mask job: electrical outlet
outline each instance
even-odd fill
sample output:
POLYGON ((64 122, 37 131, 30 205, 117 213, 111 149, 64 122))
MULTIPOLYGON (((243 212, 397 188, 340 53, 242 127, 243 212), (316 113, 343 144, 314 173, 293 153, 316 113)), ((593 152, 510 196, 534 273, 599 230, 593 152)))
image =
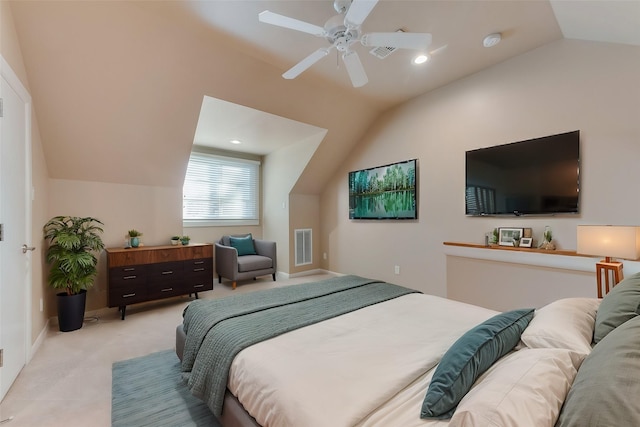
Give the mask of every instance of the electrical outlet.
POLYGON ((400 267, 399 265, 395 265, 394 269, 394 273, 397 275, 401 274, 400 273, 400 267))
POLYGON ((327 254, 325 251, 323 254, 323 259, 326 260, 327 260, 327 254))
POLYGON ((43 312, 43 300, 44 299, 40 298, 39 303, 39 308, 40 312, 43 312))

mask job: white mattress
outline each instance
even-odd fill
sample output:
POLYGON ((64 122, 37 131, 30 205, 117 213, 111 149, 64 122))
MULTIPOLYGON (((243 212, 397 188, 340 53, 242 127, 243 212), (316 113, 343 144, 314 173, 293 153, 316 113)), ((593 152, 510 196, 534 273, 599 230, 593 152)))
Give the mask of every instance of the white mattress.
POLYGON ((447 421, 420 420, 420 409, 434 368, 444 353, 463 333, 497 313, 491 310, 424 294, 410 294, 282 335, 247 348, 238 354, 231 367, 228 388, 239 400, 248 412, 264 427, 327 427, 355 426, 370 427, 408 427, 447 426, 447 421))

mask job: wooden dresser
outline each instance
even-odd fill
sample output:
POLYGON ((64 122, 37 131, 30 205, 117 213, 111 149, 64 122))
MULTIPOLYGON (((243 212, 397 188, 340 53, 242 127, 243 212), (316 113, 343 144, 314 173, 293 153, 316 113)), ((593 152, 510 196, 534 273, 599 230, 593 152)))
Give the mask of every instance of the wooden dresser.
POLYGON ((106 248, 108 269, 108 307, 120 307, 122 321, 125 317, 126 306, 131 304, 194 293, 197 299, 197 293, 213 289, 213 244, 192 244, 184 246, 148 246, 136 248, 106 248))

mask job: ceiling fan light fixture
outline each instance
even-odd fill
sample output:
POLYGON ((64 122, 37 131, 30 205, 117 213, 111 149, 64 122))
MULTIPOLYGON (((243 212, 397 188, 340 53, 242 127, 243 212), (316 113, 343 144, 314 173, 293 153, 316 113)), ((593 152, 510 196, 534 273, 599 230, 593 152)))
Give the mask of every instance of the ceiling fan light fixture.
POLYGON ((337 13, 341 14, 346 13, 346 12, 351 4, 351 0, 335 0, 334 3, 334 9, 335 9, 337 13))
POLYGON ((409 49, 424 53, 431 43, 433 37, 428 33, 413 33, 401 31, 391 32, 382 32, 361 34, 361 26, 379 0, 334 0, 335 9, 340 13, 326 21, 324 27, 319 26, 265 10, 258 14, 259 21, 265 23, 325 38, 330 43, 328 47, 320 48, 313 52, 281 75, 286 79, 294 79, 328 54, 331 49, 335 49, 342 54, 342 60, 354 87, 361 87, 367 83, 368 79, 358 55, 351 47, 357 42, 365 47, 374 47, 370 52, 381 59, 396 49, 409 49), (383 53, 377 51, 382 49, 383 53))
POLYGON ((414 58, 412 62, 417 65, 418 65, 422 64, 426 62, 430 59, 429 55, 425 54, 420 54, 414 58))
POLYGON ((487 48, 492 47, 498 44, 501 40, 501 33, 494 33, 487 35, 483 40, 483 46, 487 48))

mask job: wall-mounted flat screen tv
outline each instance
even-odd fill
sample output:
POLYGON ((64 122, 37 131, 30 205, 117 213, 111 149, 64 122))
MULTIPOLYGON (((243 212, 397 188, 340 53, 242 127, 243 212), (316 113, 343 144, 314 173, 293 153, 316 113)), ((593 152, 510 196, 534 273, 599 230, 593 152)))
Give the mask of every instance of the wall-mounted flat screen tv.
POLYGON ((372 168, 349 172, 348 182, 349 188, 349 219, 417 219, 417 159, 413 159, 372 168))
POLYGON ((469 151, 466 152, 466 215, 529 215, 574 214, 579 212, 580 169, 580 135, 578 130, 565 133, 469 151))

